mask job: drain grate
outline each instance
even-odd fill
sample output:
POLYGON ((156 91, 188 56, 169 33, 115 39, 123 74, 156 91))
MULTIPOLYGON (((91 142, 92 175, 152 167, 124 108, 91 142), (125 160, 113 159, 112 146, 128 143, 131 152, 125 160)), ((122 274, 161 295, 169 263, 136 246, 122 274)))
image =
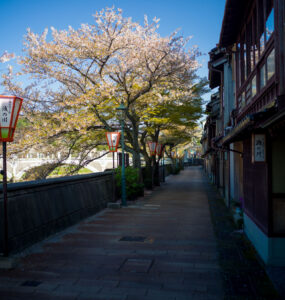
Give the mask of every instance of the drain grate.
POLYGON ((22 283, 21 286, 24 286, 35 287, 39 286, 42 282, 38 281, 26 281, 22 283))
POLYGON ((148 238, 141 236, 125 236, 123 237, 118 241, 138 242, 146 242, 144 241, 148 238))

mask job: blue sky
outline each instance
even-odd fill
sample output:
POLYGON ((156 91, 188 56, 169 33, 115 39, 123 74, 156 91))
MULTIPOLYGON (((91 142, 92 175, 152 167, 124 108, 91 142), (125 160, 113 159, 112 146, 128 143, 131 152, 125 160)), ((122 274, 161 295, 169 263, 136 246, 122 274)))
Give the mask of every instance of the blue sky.
MULTIPOLYGON (((115 6, 123 9, 124 16, 131 17, 134 21, 142 23, 144 15, 147 15, 150 20, 154 17, 160 18, 160 24, 159 33, 163 36, 168 35, 176 29, 181 28, 180 33, 184 36, 193 36, 189 46, 198 45, 201 52, 205 54, 200 60, 203 66, 198 73, 201 76, 207 76, 207 70, 208 52, 218 43, 224 10, 225 0, 119 0, 50 0, 46 1, 42 0, 0 0, 0 9, 1 13, 0 24, 0 55, 6 50, 9 52, 13 52, 17 55, 21 55, 21 51, 23 47, 23 37, 28 27, 36 33, 40 33, 46 28, 54 27, 57 29, 65 29, 70 25, 76 29, 83 23, 93 23, 93 19, 92 15, 97 11, 107 7, 115 6)), ((3 70, 8 63, 0 64, 0 70, 3 70)))

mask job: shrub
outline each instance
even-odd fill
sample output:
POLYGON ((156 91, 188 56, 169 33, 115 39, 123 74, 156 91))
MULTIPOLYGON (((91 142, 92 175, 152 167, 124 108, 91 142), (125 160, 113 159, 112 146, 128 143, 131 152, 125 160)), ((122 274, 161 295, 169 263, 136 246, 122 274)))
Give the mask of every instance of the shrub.
POLYGON ((177 166, 175 166, 173 171, 173 175, 175 175, 179 174, 181 169, 180 168, 178 164, 177 166))
MULTIPOLYGON (((140 196, 144 196, 144 185, 140 183, 139 182, 139 170, 135 168, 130 167, 126 167, 125 169, 126 187, 126 192, 127 200, 133 200, 140 196)), ((115 178, 116 180, 117 194, 120 198, 121 196, 121 187, 122 189, 121 182, 121 167, 118 167, 116 170, 115 178)))

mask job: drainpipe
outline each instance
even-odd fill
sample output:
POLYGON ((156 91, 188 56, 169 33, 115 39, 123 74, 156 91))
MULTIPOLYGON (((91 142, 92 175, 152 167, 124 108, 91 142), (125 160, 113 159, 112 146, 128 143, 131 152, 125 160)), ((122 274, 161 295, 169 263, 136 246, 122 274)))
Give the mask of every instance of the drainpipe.
MULTIPOLYGON (((221 86, 223 86, 223 81, 224 83, 223 76, 223 71, 220 70, 216 68, 211 65, 210 64, 209 69, 217 72, 220 74, 221 86)), ((224 116, 223 103, 224 99, 223 98, 223 94, 220 89, 220 102, 222 99, 221 105, 222 103, 222 116, 224 116)), ((224 162, 223 165, 223 169, 222 167, 223 171, 222 171, 223 173, 223 190, 224 188, 225 181, 224 178, 224 162)), ((219 165, 219 175, 218 173, 219 181, 219 185, 220 185, 220 162, 219 165)), ((224 122, 222 122, 222 131, 224 131, 224 122)), ((224 156, 223 158, 223 163, 224 161, 224 156)), ((220 186, 219 186, 218 186, 219 189, 220 186)))

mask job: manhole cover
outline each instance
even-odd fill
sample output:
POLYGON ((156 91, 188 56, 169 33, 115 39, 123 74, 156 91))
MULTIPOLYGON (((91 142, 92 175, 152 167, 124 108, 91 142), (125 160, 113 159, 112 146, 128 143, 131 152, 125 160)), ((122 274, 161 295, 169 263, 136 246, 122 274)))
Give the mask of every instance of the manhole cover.
POLYGON ((148 273, 153 264, 153 260, 151 259, 142 259, 128 258, 124 263, 120 271, 124 272, 133 273, 148 273))
POLYGON ((119 241, 123 241, 134 242, 143 242, 148 238, 141 236, 126 236, 122 237, 119 241))
POLYGON ((26 282, 22 283, 22 286, 26 286, 35 287, 39 286, 42 282, 38 281, 24 281, 26 282))

